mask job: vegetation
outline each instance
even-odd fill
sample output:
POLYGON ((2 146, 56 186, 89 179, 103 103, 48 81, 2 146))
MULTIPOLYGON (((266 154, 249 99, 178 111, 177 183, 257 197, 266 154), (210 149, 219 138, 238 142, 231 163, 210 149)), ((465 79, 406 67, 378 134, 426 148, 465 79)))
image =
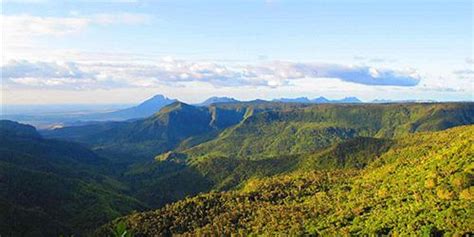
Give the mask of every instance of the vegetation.
POLYGON ((472 214, 472 126, 461 126, 474 124, 474 103, 388 104, 327 104, 323 105, 254 101, 250 102, 218 103, 202 108, 177 102, 166 106, 149 118, 120 122, 104 122, 43 132, 41 137, 33 127, 9 121, 0 121, 0 234, 46 236, 64 234, 87 235, 98 226, 134 211, 153 210, 157 211, 135 213, 117 220, 100 229, 97 235, 205 234, 309 234, 323 235, 360 234, 441 234, 467 233, 472 231, 468 216, 472 214))
POLYGON ((251 235, 272 234, 295 235, 376 235, 465 235, 474 231, 474 204, 472 196, 474 181, 474 126, 464 126, 441 132, 425 133, 397 139, 389 149, 363 169, 335 169, 331 171, 294 172, 289 174, 250 180, 239 190, 224 192, 203 194, 168 205, 155 211, 133 214, 119 219, 98 231, 97 235, 106 235, 116 222, 124 222, 138 235, 152 236, 177 234, 188 235, 228 235, 232 234, 251 235))
POLYGON ((437 131, 460 125, 474 123, 474 108, 472 103, 460 104, 412 104, 366 105, 335 105, 323 104, 290 109, 264 111, 248 117, 238 124, 221 133, 218 138, 194 147, 185 152, 191 157, 212 156, 227 156, 248 159, 254 159, 285 154, 297 154, 310 152, 355 137, 395 138, 410 133, 424 131, 437 131))
POLYGON ((111 173, 107 170, 108 162, 82 146, 68 142, 43 139, 33 127, 8 121, 0 121, 0 234, 7 236, 52 236, 88 233, 105 222, 134 210, 142 210, 147 206, 132 197, 125 195, 127 187, 111 177, 111 173))
POLYGON ((401 104, 379 105, 313 105, 260 103, 244 104, 237 103, 218 105, 228 110, 246 111, 241 122, 222 131, 216 138, 187 149, 179 147, 175 151, 162 154, 156 157, 156 161, 134 165, 124 176, 133 182, 133 187, 142 194, 142 200, 155 206, 160 206, 170 201, 175 201, 189 195, 194 195, 200 192, 229 190, 240 186, 247 180, 254 177, 263 177, 290 172, 299 167, 306 167, 306 170, 323 169, 345 166, 350 167, 362 167, 385 151, 390 145, 390 139, 421 130, 441 130, 457 124, 469 124, 473 122, 474 114, 473 104, 401 104), (193 185, 189 192, 181 190, 178 195, 169 195, 164 199, 160 195, 164 193, 174 194, 176 189, 167 190, 163 187, 185 187, 189 181, 188 177, 192 177, 193 185), (310 159, 321 155, 322 159, 310 159), (170 174, 165 170, 172 166, 170 174), (444 116, 434 116, 440 113, 444 116), (415 123, 417 129, 412 128, 415 123), (451 111, 447 113, 438 111, 451 111), (428 119, 432 116, 433 120, 428 119))

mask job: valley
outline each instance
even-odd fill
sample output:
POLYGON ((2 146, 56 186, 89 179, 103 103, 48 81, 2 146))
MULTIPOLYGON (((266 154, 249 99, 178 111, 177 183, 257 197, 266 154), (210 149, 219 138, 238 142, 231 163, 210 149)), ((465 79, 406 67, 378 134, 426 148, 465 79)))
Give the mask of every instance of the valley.
POLYGON ((148 117, 124 121, 105 121, 36 132, 34 127, 5 120, 1 122, 2 138, 0 145, 2 174, 2 218, 1 234, 44 236, 58 235, 97 236, 112 235, 119 225, 139 236, 170 235, 211 235, 280 233, 284 235, 395 234, 408 235, 425 233, 464 234, 472 232, 473 223, 466 222, 473 213, 473 145, 474 103, 322 104, 257 101, 244 102, 229 101, 200 107, 175 101, 148 117), (436 213, 428 211, 438 206, 436 213))

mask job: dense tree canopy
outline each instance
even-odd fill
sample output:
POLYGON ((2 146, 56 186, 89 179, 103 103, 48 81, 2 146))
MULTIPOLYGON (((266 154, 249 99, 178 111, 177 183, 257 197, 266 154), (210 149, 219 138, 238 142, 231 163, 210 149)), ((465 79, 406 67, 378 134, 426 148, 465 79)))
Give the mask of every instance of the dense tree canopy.
POLYGON ((118 217, 124 216, 96 231, 99 236, 125 232, 140 235, 178 235, 225 234, 339 235, 394 234, 404 235, 439 234, 453 235, 473 232, 473 165, 474 103, 340 104, 301 104, 255 101, 216 104, 205 107, 197 107, 178 102, 168 105, 149 118, 118 122, 103 122, 39 132, 33 127, 9 121, 0 121, 0 235, 56 236, 61 234, 83 236, 118 217))
MULTIPOLYGON (((464 126, 441 132, 421 133, 415 136, 405 136, 394 141, 392 147, 364 168, 336 168, 331 171, 295 171, 289 174, 248 180, 241 189, 227 192, 212 192, 173 203, 155 211, 134 214, 114 221, 114 223, 124 222, 135 234, 148 236, 173 234, 194 235, 266 234, 300 235, 313 234, 325 236, 346 234, 357 235, 387 234, 404 236, 409 235, 462 235, 474 232, 474 201, 473 197, 474 173, 474 126, 464 126)), ((113 227, 113 223, 99 230, 97 234, 102 235, 113 227)), ((321 155, 315 159, 325 159, 321 155)))

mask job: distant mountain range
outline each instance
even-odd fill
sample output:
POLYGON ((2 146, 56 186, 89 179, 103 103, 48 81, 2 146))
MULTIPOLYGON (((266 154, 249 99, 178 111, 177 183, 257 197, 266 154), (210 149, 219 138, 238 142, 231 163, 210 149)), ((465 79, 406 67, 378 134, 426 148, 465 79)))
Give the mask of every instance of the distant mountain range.
MULTIPOLYGON (((310 99, 306 97, 299 97, 295 98, 282 98, 270 100, 273 102, 292 103, 362 103, 362 101, 356 97, 347 97, 340 99, 331 100, 324 97, 320 97, 312 99, 310 99)), ((210 97, 210 98, 206 100, 201 103, 194 105, 201 106, 208 106, 213 104, 222 103, 236 103, 241 102, 241 101, 228 97, 210 97)), ((264 102, 266 100, 255 100, 264 102)))
POLYGON ((433 100, 394 100, 380 99, 377 99, 373 100, 369 103, 434 103, 437 101, 433 100))
POLYGON ((276 99, 272 100, 275 102, 292 103, 362 103, 362 101, 356 97, 346 97, 342 99, 336 100, 331 100, 324 97, 319 97, 314 99, 310 99, 306 97, 301 97, 297 98, 284 98, 276 99))
MULTIPOLYGON (((112 111, 102 112, 97 112, 97 105, 93 105, 96 112, 93 112, 83 105, 76 111, 72 113, 70 105, 61 113, 60 108, 55 108, 54 113, 28 113, 2 114, 2 119, 8 119, 30 124, 35 126, 40 129, 48 129, 67 126, 74 126, 83 125, 105 121, 117 121, 134 120, 149 117, 158 112, 164 107, 178 101, 177 99, 168 98, 162 95, 158 94, 135 106, 120 109, 112 111)), ((231 103, 271 103, 273 102, 299 104, 344 104, 367 103, 416 103, 435 102, 433 101, 412 100, 398 101, 379 99, 368 102, 364 102, 356 97, 347 97, 340 99, 330 99, 323 97, 319 97, 312 99, 306 97, 290 98, 282 98, 270 100, 266 100, 258 99, 250 101, 240 101, 234 98, 228 97, 211 97, 202 102, 194 105, 201 107, 206 107, 218 104, 231 103)))

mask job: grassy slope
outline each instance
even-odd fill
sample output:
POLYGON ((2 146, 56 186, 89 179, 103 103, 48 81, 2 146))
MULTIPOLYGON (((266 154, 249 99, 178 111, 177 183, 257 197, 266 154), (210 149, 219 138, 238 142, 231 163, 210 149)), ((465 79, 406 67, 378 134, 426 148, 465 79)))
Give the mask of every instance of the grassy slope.
MULTIPOLYGON (((388 150, 362 170, 348 168, 331 171, 296 172, 291 174, 250 180, 242 190, 229 192, 204 194, 175 203, 155 211, 135 214, 122 218, 134 232, 148 235, 174 233, 186 234, 223 233, 261 234, 265 233, 334 235, 339 234, 390 234, 411 235, 434 234, 463 234, 473 232, 474 198, 474 126, 463 126, 440 132, 428 133, 400 137, 388 150)), ((104 227, 97 233, 104 233, 108 227, 104 227)))

